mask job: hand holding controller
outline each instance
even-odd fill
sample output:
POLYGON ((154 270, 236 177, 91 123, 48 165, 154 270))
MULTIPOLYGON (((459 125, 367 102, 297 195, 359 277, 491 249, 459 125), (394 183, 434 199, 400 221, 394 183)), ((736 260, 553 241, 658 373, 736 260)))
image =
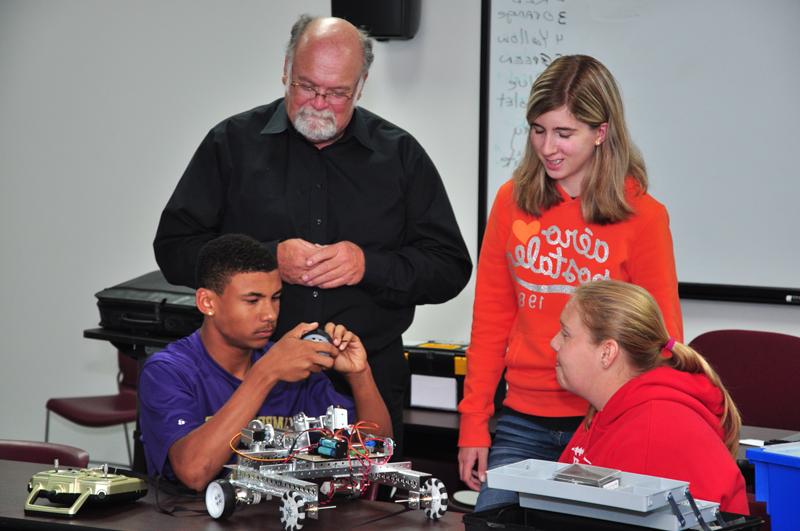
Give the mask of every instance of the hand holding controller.
MULTIPOLYGON (((328 333, 322 328, 317 328, 317 329, 307 332, 301 335, 301 339, 310 341, 314 342, 327 343, 332 343, 332 339, 328 333)), ((330 356, 330 354, 323 351, 319 351, 318 353, 323 355, 330 356)))

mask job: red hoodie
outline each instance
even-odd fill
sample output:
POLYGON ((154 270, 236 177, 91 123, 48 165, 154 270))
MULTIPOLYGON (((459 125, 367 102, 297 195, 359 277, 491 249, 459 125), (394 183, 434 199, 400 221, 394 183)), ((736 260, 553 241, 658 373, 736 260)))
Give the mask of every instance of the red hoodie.
POLYGON ((720 422, 723 409, 722 393, 705 375, 682 372, 668 367, 662 367, 650 371, 629 381, 614 394, 602 410, 596 413, 588 430, 582 424, 576 431, 559 460, 619 469, 623 471, 669 478, 689 482, 692 495, 699 499, 719 502, 722 510, 742 514, 749 514, 743 477, 723 441, 724 436, 720 422))

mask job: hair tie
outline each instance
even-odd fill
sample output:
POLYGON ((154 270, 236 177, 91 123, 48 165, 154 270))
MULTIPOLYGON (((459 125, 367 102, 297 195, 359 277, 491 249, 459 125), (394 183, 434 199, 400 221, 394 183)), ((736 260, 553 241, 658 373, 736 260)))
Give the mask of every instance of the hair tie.
POLYGON ((665 358, 672 358, 673 349, 676 343, 676 338, 670 337, 663 347, 662 351, 662 356, 665 358))

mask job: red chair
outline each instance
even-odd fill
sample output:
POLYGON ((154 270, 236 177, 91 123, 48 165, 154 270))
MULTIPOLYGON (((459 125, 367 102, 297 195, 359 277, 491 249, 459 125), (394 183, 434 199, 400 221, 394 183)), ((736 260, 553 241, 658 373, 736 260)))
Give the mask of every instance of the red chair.
POLYGON ((771 332, 740 330, 718 330, 703 333, 688 344, 702 354, 716 370, 740 410, 744 425, 800 431, 800 387, 797 383, 797 376, 800 372, 800 337, 771 332))
MULTIPOLYGON (((690 342, 690 346, 702 354, 716 370, 738 407, 745 425, 792 430, 800 430, 800 388, 795 381, 800 372, 800 337, 771 332, 739 330, 717 330, 703 333, 690 342)), ((747 495, 751 514, 765 520, 760 531, 770 531, 770 520, 766 510, 766 504, 755 500, 753 484, 748 480, 747 495)), ((752 466, 744 459, 738 463, 747 477, 753 474, 752 466)))
POLYGON ((62 398, 50 398, 46 404, 46 416, 45 441, 49 441, 49 430, 50 412, 55 413, 79 425, 90 427, 104 427, 122 424, 125 432, 125 440, 129 458, 129 464, 133 465, 133 459, 127 423, 135 422, 137 414, 137 399, 138 367, 137 360, 118 352, 119 371, 118 376, 118 393, 113 395, 62 398))
POLYGON ((0 444, 0 459, 53 465, 55 459, 58 459, 60 466, 64 466, 80 468, 87 468, 89 460, 89 455, 86 451, 76 447, 54 443, 35 441, 11 440, 1 439, 0 444))

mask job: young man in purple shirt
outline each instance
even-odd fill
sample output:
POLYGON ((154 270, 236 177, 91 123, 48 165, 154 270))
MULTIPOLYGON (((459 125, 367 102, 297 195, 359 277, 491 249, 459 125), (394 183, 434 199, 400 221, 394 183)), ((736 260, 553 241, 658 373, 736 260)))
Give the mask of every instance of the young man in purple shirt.
POLYGON ((300 323, 273 345, 269 339, 274 330, 279 310, 281 283, 274 255, 257 241, 245 235, 227 234, 204 245, 198 258, 196 304, 205 317, 201 328, 190 336, 172 343, 146 361, 139 382, 140 420, 148 473, 178 480, 192 489, 201 490, 216 477, 232 456, 229 442, 252 418, 261 417, 279 427, 288 427, 292 416, 302 411, 310 416, 321 416, 331 404, 347 407, 351 419, 368 420, 379 425, 374 434, 391 436, 391 424, 388 412, 375 384, 360 338, 340 325, 328 324, 324 328, 333 340, 332 344, 303 341, 300 335, 317 328, 318 323, 300 323), (335 369, 347 379, 353 391, 353 398, 337 393, 322 370, 335 369))

